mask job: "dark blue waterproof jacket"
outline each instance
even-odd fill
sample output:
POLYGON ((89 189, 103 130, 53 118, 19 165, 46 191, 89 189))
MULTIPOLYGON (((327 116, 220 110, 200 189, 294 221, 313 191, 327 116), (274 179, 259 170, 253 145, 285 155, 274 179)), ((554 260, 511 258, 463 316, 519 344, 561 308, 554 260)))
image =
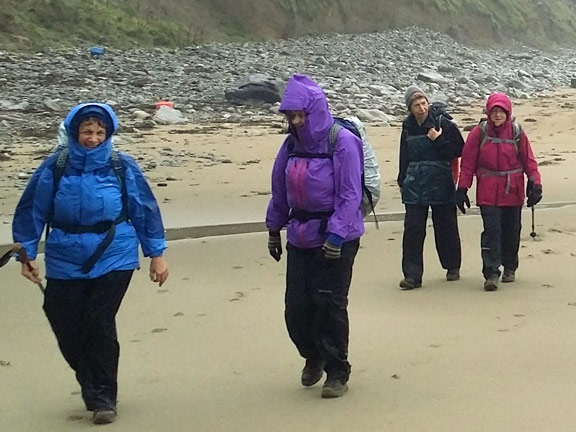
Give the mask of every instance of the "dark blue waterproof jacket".
MULTIPOLYGON (((108 105, 94 104, 80 104, 70 112, 64 123, 69 137, 69 153, 66 168, 55 192, 54 189, 54 169, 58 154, 53 154, 42 163, 32 176, 16 208, 13 224, 13 239, 22 245, 31 259, 36 259, 37 247, 50 214, 54 212, 51 220, 70 225, 92 225, 102 222, 116 220, 122 211, 123 203, 121 186, 110 161, 112 150, 112 135, 118 128, 116 115, 108 105), (77 142, 77 130, 80 117, 85 117, 87 111, 96 113, 98 117, 105 119, 107 126, 107 139, 96 148, 86 149, 77 142)), ((75 234, 55 228, 50 231, 45 245, 46 277, 60 279, 89 279, 98 277, 115 270, 131 270, 139 267, 138 246, 140 242, 144 256, 161 256, 166 246, 163 224, 157 202, 142 172, 134 159, 121 151, 119 155, 125 170, 127 220, 116 225, 114 238, 89 273, 84 273, 81 268, 107 234, 90 232, 75 234)))
POLYGON ((440 118, 441 124, 437 125, 435 113, 430 112, 426 120, 420 126, 413 115, 409 115, 403 123, 400 145, 400 158, 398 180, 398 184, 402 189, 402 203, 410 205, 437 205, 454 203, 455 195, 455 182, 451 166, 452 160, 461 156, 464 141, 460 132, 455 124, 446 118, 440 118), (434 141, 430 140, 427 135, 429 129, 438 126, 442 127, 442 134, 434 141))

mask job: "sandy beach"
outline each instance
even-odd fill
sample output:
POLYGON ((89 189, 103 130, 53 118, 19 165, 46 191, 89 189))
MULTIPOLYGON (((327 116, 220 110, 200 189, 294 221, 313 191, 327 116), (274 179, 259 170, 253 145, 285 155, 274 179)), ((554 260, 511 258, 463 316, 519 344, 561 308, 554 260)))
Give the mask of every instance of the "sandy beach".
MULTIPOLYGON (((554 432, 573 432, 576 419, 576 379, 574 375, 576 302, 572 266, 576 265, 576 150, 573 146, 576 121, 576 90, 566 90, 546 98, 515 101, 514 114, 527 132, 541 167, 545 198, 535 211, 536 238, 531 239, 531 213, 525 210, 517 281, 489 294, 482 290, 480 247, 481 218, 473 213, 459 218, 463 249, 462 280, 446 282, 436 254, 431 230, 426 243, 424 287, 408 292, 399 290, 402 220, 382 222, 378 231, 370 221, 358 255, 350 295, 350 360, 352 367, 349 392, 339 400, 320 399, 320 386, 302 388, 299 381, 303 363, 289 339, 283 321, 284 260, 277 264, 267 253, 265 232, 170 241, 166 255, 172 275, 162 289, 148 281, 147 258, 134 279, 117 318, 121 347, 118 419, 107 431, 309 431, 554 432)), ((142 142, 121 148, 143 158, 164 148, 184 156, 179 167, 160 166, 146 173, 160 202, 167 228, 262 222, 269 195, 269 178, 273 160, 283 137, 276 125, 190 125, 157 129, 142 142), (211 154, 226 164, 202 157, 211 154)), ((19 276, 19 264, 12 262, 0 270, 3 278, 0 306, 0 431, 21 432, 76 431, 94 427, 83 406, 73 374, 62 358, 42 310, 42 297, 36 286, 19 276)), ((399 128, 369 127, 369 137, 380 161, 384 192, 376 211, 379 215, 398 214, 403 210, 396 184, 399 128)), ((0 244, 10 243, 10 221, 19 193, 3 178, 0 183, 0 244)), ((37 166, 30 149, 22 148, 9 169, 37 166)), ((454 115, 460 125, 475 124, 481 116, 481 105, 454 115)))

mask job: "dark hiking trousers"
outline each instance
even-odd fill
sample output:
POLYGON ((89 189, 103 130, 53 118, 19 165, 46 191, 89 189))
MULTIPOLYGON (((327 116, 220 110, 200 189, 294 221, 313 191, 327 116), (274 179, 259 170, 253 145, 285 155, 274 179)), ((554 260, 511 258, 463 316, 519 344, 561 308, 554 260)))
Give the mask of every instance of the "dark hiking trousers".
POLYGON ((309 359, 319 359, 325 361, 325 370, 329 377, 339 379, 345 383, 348 379, 351 367, 348 361, 349 322, 347 309, 348 296, 352 275, 353 263, 359 247, 359 239, 343 243, 341 251, 341 258, 333 260, 326 259, 321 248, 305 249, 297 248, 290 244, 287 245, 287 279, 285 299, 285 319, 289 335, 302 357, 309 359))
POLYGON ((117 378, 119 354, 115 318, 132 276, 133 270, 127 271, 113 271, 95 279, 70 280, 48 279, 44 304, 44 310, 54 333, 63 356, 75 373, 82 390, 82 396, 88 410, 108 409, 115 408, 117 397, 117 378))
POLYGON ((500 268, 501 264, 506 269, 514 271, 518 268, 519 261, 518 256, 521 228, 521 214, 522 206, 512 207, 480 206, 484 230, 481 235, 481 253, 483 264, 482 272, 485 278, 495 276, 499 277, 501 273, 500 268))
MULTIPOLYGON (((429 206, 406 205, 403 240, 402 270, 405 278, 412 278, 417 282, 421 282, 424 270, 423 255, 424 242, 426 235, 426 228, 429 206)), ((447 270, 452 269, 459 269, 461 265, 461 245, 458 228, 456 208, 455 204, 443 204, 439 205, 431 205, 432 211, 432 218, 436 248, 442 267, 447 270)))

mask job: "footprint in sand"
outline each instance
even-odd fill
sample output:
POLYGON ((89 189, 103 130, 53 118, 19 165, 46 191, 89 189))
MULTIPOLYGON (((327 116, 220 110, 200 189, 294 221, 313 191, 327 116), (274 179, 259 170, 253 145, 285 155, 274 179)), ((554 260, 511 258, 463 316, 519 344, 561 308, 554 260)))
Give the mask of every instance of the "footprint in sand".
POLYGON ((182 312, 176 312, 178 313, 174 313, 173 316, 174 317, 179 317, 184 316, 184 313, 182 312))
POLYGON ((68 416, 66 420, 69 421, 77 421, 82 420, 85 418, 81 415, 75 414, 68 416))
POLYGON ((5 367, 6 367, 11 365, 11 362, 9 361, 0 360, 0 366, 5 367))
POLYGON ((239 301, 245 296, 243 292, 236 292, 234 298, 229 299, 230 302, 239 301))
POLYGON ((164 332, 168 330, 167 328, 156 328, 151 331, 153 333, 160 333, 164 332))

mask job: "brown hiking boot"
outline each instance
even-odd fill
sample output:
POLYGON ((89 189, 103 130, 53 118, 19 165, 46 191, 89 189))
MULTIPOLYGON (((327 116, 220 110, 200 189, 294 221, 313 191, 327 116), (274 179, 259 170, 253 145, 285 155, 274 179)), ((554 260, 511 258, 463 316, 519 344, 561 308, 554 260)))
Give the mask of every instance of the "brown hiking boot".
POLYGON ((348 390, 348 386, 346 382, 342 382, 342 380, 333 378, 327 378, 327 379, 323 386, 321 396, 323 398, 336 398, 340 397, 345 394, 348 390))
POLYGON ((515 271, 513 270, 504 269, 504 271, 502 277, 502 282, 505 283, 515 282, 515 271))
POLYGON ((306 359, 306 364, 302 371, 301 380, 301 384, 307 387, 311 386, 315 384, 322 378, 323 374, 323 370, 325 362, 319 359, 306 359))
POLYGON ((496 291, 498 288, 498 283, 499 277, 497 276, 491 276, 485 280, 484 286, 484 290, 487 291, 496 291))

